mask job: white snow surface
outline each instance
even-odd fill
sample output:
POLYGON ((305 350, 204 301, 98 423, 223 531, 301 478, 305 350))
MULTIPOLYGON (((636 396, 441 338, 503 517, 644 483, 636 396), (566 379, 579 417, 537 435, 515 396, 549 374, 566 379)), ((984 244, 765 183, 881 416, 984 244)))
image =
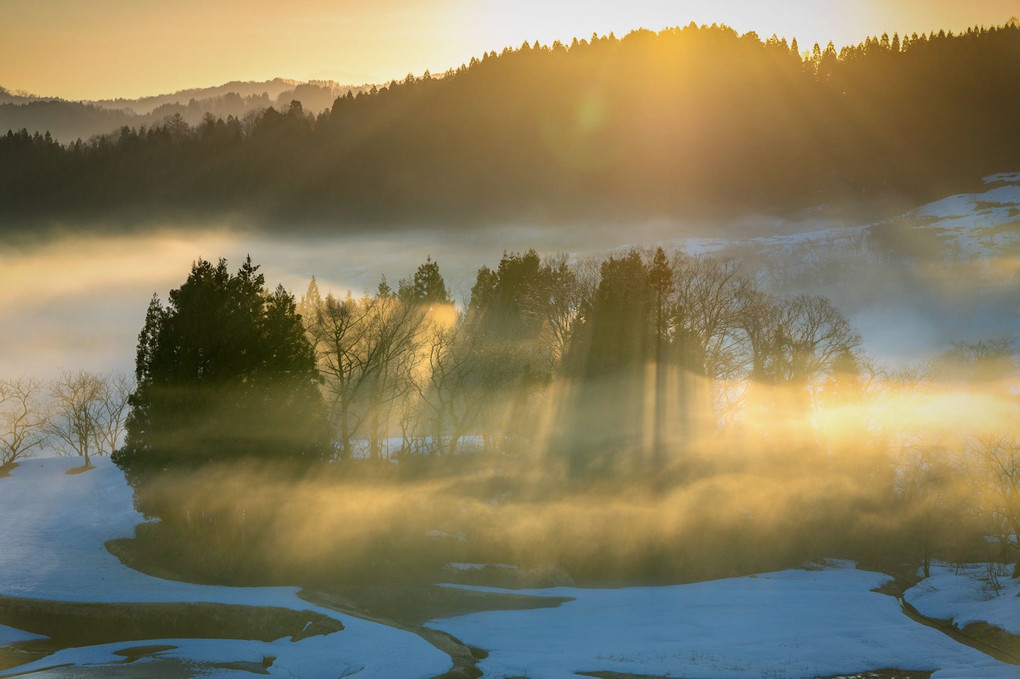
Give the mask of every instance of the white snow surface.
POLYGON ((915 216, 931 220, 921 228, 942 230, 946 235, 955 236, 961 252, 974 256, 992 256, 1003 248, 1015 245, 1020 239, 1020 177, 1009 176, 1008 181, 1012 182, 981 193, 954 195, 926 205, 916 211, 915 216))
MULTIPOLYGON (((111 539, 133 536, 134 526, 145 519, 133 509, 131 490, 120 471, 107 458, 94 459, 95 468, 80 474, 65 474, 82 463, 73 457, 23 460, 8 478, 0 478, 0 573, 0 594, 14 597, 81 602, 200 602, 280 607, 315 611, 341 621, 346 629, 330 635, 310 637, 297 642, 284 639, 272 642, 208 640, 166 641, 178 647, 177 656, 202 661, 214 656, 224 662, 243 661, 260 662, 265 655, 277 657, 268 674, 279 677, 336 677, 347 668, 361 667, 358 678, 430 677, 450 669, 449 657, 412 633, 342 615, 299 599, 294 587, 252 588, 207 586, 163 580, 129 569, 107 551, 103 543, 111 539)), ((143 644, 137 641, 83 649, 67 649, 30 665, 17 666, 7 673, 22 672, 68 662, 108 662, 111 651, 143 644)), ((220 670, 218 676, 250 676, 249 671, 220 670)), ((0 629, 0 644, 15 641, 0 629)))
POLYGON ((48 638, 43 636, 26 632, 0 624, 0 646, 11 643, 23 641, 28 641, 36 639, 43 639, 48 638))
POLYGON ((295 643, 286 638, 268 642, 228 639, 162 639, 66 648, 38 661, 18 666, 0 675, 38 672, 67 665, 98 671, 98 674, 82 674, 87 677, 102 676, 104 669, 124 662, 124 657, 116 651, 143 646, 169 646, 174 647, 134 661, 136 666, 166 659, 176 659, 193 668, 196 676, 224 679, 239 679, 252 676, 252 672, 246 669, 213 667, 217 663, 249 663, 258 666, 266 655, 276 658, 267 671, 268 676, 302 679, 306 677, 326 677, 333 679, 355 675, 359 677, 422 677, 420 666, 399 658, 386 661, 386 654, 402 653, 398 647, 364 646, 338 652, 335 634, 328 637, 315 637, 295 643))
POLYGON ((795 570, 678 586, 597 590, 566 588, 515 591, 531 595, 570 597, 575 599, 556 608, 479 613, 429 622, 429 626, 448 632, 463 641, 490 651, 479 666, 487 677, 526 676, 532 679, 575 679, 578 672, 607 671, 643 675, 712 678, 761 677, 803 678, 886 668, 936 670, 935 679, 1020 678, 1020 667, 1004 665, 904 616, 895 598, 870 591, 890 578, 882 574, 857 570, 849 563, 817 571, 795 570))
POLYGON ((915 216, 929 220, 917 228, 933 231, 958 255, 974 258, 993 258, 1004 254, 1020 246, 1020 175, 1005 174, 997 181, 1012 182, 981 193, 955 195, 926 205, 916 211, 915 216))
POLYGON ((943 620, 952 620, 956 626, 962 628, 973 622, 983 621, 1020 636, 1020 582, 1003 573, 997 577, 999 587, 998 592, 992 584, 986 564, 969 564, 961 567, 942 565, 931 568, 931 576, 923 580, 905 593, 905 599, 924 615, 943 620))
POLYGON ((1020 204, 1020 185, 1014 184, 1009 184, 1004 186, 999 186, 980 193, 968 194, 957 194, 925 205, 917 210, 918 216, 925 216, 942 218, 953 217, 973 217, 977 203, 981 203, 998 206, 1012 206, 1020 204))
MULTIPOLYGON (((982 192, 953 195, 924 205, 904 215, 907 219, 919 219, 921 223, 911 227, 930 231, 942 238, 950 246, 955 247, 955 254, 976 258, 994 257, 1008 247, 1016 247, 1020 240, 1020 173, 1001 173, 983 178, 986 184, 1000 184, 982 192)), ((865 224, 855 226, 825 227, 790 233, 780 233, 743 240, 693 237, 675 239, 670 243, 681 248, 691 255, 716 253, 738 245, 752 246, 757 249, 778 252, 790 252, 795 248, 811 247, 816 251, 848 244, 867 235, 869 229, 886 226, 883 224, 865 224)), ((783 222, 777 222, 776 227, 783 228, 783 222)))

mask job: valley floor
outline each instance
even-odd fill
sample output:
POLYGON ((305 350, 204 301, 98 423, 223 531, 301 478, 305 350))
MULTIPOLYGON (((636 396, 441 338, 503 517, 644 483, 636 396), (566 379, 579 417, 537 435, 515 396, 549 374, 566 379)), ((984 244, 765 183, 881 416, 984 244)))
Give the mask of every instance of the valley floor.
MULTIPOLYGON (((827 677, 885 669, 913 670, 939 679, 1020 677, 1020 667, 1000 662, 904 615, 896 598, 874 591, 892 578, 858 569, 851 563, 835 562, 804 569, 676 586, 609 589, 560 588, 512 591, 456 586, 464 595, 426 624, 430 633, 416 635, 418 619, 395 627, 310 602, 324 597, 299 598, 297 588, 246 588, 205 586, 158 579, 127 568, 104 548, 105 541, 131 536, 141 517, 133 509, 131 492, 119 470, 103 458, 86 473, 67 474, 79 461, 57 458, 23 461, 0 485, 0 676, 69 677, 130 676, 175 677, 242 677, 258 674, 280 677, 430 678, 450 671, 457 652, 470 648, 484 676, 566 679, 578 676, 762 677, 785 678, 827 677), (153 617, 151 606, 183 605, 185 609, 165 609, 169 618, 196 603, 208 604, 228 636, 238 606, 258 607, 238 629, 259 620, 249 638, 142 638, 144 625, 130 625, 131 615, 153 617), (48 610, 58 618, 64 610, 87 626, 92 614, 125 621, 104 644, 82 631, 86 644, 73 644, 58 621, 43 615, 48 610), (498 592, 511 610, 477 611, 479 592, 498 592), (97 603, 116 604, 116 615, 110 616, 84 606, 97 603), (453 637, 447 648, 435 639, 453 637)), ((960 627, 980 621, 1020 635, 1020 583, 1002 574, 995 590, 984 566, 956 569, 942 566, 904 595, 926 617, 952 619, 960 627)))

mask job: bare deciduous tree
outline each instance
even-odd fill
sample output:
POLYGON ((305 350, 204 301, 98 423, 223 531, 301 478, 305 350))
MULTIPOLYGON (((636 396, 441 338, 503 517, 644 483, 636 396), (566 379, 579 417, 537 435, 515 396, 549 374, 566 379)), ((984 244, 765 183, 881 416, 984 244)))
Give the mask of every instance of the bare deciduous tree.
POLYGON ((741 292, 741 305, 738 321, 749 347, 752 379, 764 382, 806 385, 831 371, 837 358, 848 352, 856 351, 862 339, 842 314, 823 297, 803 295, 791 298, 775 298, 754 290, 741 292))
MULTIPOLYGON (((979 481, 985 488, 988 494, 985 508, 992 521, 993 529, 1002 549, 1001 557, 1005 560, 1017 560, 1020 556, 1017 542, 1020 538, 1020 438, 1015 433, 1001 434, 972 438, 968 443, 969 452, 980 464, 979 481)), ((1016 568, 1020 572, 1020 560, 1016 568)))
POLYGON ((341 459, 351 457, 355 440, 364 434, 369 437, 371 456, 380 456, 380 443, 389 415, 389 407, 408 390, 409 358, 415 355, 423 309, 391 297, 367 297, 356 299, 350 296, 341 301, 329 295, 312 309, 306 319, 309 334, 315 347, 320 371, 324 379, 323 390, 330 408, 334 428, 339 441, 341 459))
POLYGON ((105 377, 101 377, 105 384, 104 396, 99 409, 100 417, 96 443, 96 449, 100 455, 112 455, 117 449, 124 434, 128 408, 128 400, 135 387, 134 379, 121 373, 115 373, 105 377))
POLYGON ((685 342, 691 345, 685 353, 689 359, 696 356, 700 365, 689 366, 712 378, 724 377, 732 372, 731 368, 734 358, 735 330, 742 299, 750 288, 749 282, 742 276, 737 261, 700 256, 691 257, 679 253, 672 262, 673 277, 676 282, 675 319, 678 333, 682 333, 685 342))
POLYGON ((536 306, 543 318, 545 331, 541 336, 551 350, 550 355, 555 363, 562 358, 583 300, 582 283, 579 279, 578 273, 568 265, 567 256, 563 254, 548 258, 543 263, 551 275, 548 298, 539 300, 536 306))
POLYGON ((831 370, 836 359, 845 352, 852 352, 860 346, 861 338, 842 313, 824 297, 801 295, 783 302, 781 319, 782 339, 785 343, 785 376, 788 381, 799 383, 807 383, 831 370))
POLYGON ((415 382, 419 420, 418 431, 422 438, 431 435, 431 449, 440 455, 455 452, 460 441, 477 419, 481 405, 470 386, 477 369, 476 353, 470 333, 460 324, 428 323, 426 330, 420 379, 415 382))
POLYGON ((44 426, 47 420, 44 408, 39 399, 42 393, 44 384, 38 378, 0 378, 0 465, 6 465, 28 456, 33 449, 41 445, 44 439, 44 426))
POLYGON ((106 446, 112 434, 115 442, 122 426, 125 404, 113 405, 117 401, 126 401, 126 395, 111 397, 112 390, 108 379, 101 375, 83 370, 73 372, 65 370, 50 386, 50 411, 45 430, 53 440, 55 449, 62 454, 82 457, 86 466, 91 466, 90 455, 102 455, 108 451, 106 446))
POLYGON ((381 443, 391 422, 393 406, 413 389, 413 372, 421 338, 421 325, 424 312, 421 308, 406 304, 395 298, 380 297, 371 300, 373 321, 369 340, 377 344, 376 359, 366 406, 370 414, 368 429, 370 458, 381 459, 381 443))
POLYGON ((324 380, 323 389, 330 411, 330 419, 339 441, 341 459, 348 459, 352 453, 353 440, 362 419, 355 411, 355 403, 360 392, 368 383, 375 361, 372 348, 366 346, 369 329, 369 314, 366 306, 349 295, 345 300, 339 300, 331 294, 312 310, 306 324, 315 348, 320 371, 324 380))
POLYGON ((916 432, 895 454, 896 491, 905 505, 903 514, 908 530, 904 547, 915 552, 911 555, 919 560, 925 577, 930 577, 931 563, 936 554, 951 553, 956 545, 967 532, 964 526, 968 517, 967 509, 972 499, 965 484, 960 483, 962 462, 957 451, 937 436, 916 432))

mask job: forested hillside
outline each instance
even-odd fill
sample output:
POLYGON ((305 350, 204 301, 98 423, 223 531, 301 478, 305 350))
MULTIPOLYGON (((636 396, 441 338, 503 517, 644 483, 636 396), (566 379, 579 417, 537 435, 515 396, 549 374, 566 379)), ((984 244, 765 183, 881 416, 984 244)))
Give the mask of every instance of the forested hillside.
POLYGON ((474 222, 510 219, 658 218, 713 212, 786 211, 829 202, 889 196, 924 198, 960 190, 983 175, 1020 166, 1020 138, 1014 132, 1020 113, 1020 27, 1014 19, 1005 26, 951 33, 873 38, 842 50, 815 46, 805 58, 796 43, 715 26, 632 32, 622 39, 609 36, 492 52, 438 78, 427 73, 363 94, 338 98, 331 109, 314 118, 298 104, 279 111, 271 107, 249 121, 211 116, 195 127, 179 116, 155 127, 127 128, 101 139, 63 146, 41 134, 10 132, 0 139, 0 214, 8 225, 36 220, 123 217, 137 222, 164 216, 199 218, 230 214, 265 224, 335 225, 341 222, 474 222))
POLYGON ((62 143, 89 140, 96 135, 106 135, 124 127, 135 128, 161 126, 177 115, 190 125, 197 125, 207 116, 217 119, 233 117, 242 120, 247 116, 256 116, 271 106, 286 107, 292 101, 300 101, 305 109, 316 113, 330 108, 338 95, 353 92, 368 91, 368 86, 343 86, 331 81, 314 81, 305 83, 277 78, 271 81, 255 82, 232 82, 216 87, 186 90, 168 94, 141 98, 98 101, 68 101, 60 99, 4 94, 6 90, 0 87, 0 130, 22 130, 30 134, 38 132, 62 143))

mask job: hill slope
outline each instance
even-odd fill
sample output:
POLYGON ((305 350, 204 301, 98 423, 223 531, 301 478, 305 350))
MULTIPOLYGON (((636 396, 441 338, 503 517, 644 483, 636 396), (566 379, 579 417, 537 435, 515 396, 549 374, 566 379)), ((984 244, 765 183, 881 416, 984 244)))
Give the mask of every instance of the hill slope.
POLYGON ((128 130, 90 144, 65 148, 25 134, 0 138, 0 207, 8 222, 57 218, 145 221, 162 217, 201 219, 232 214, 265 225, 324 226, 342 222, 470 223, 528 219, 556 222, 576 220, 611 221, 702 214, 781 213, 818 204, 903 196, 918 202, 977 186, 980 176, 1014 169, 1020 156, 1020 138, 1012 132, 1020 115, 1020 25, 899 39, 872 39, 838 53, 831 47, 805 60, 788 44, 717 26, 634 32, 622 39, 610 37, 493 53, 439 79, 427 76, 337 100, 328 114, 313 120, 302 107, 268 111, 249 125, 229 120, 192 127, 182 118, 142 132, 128 130))

